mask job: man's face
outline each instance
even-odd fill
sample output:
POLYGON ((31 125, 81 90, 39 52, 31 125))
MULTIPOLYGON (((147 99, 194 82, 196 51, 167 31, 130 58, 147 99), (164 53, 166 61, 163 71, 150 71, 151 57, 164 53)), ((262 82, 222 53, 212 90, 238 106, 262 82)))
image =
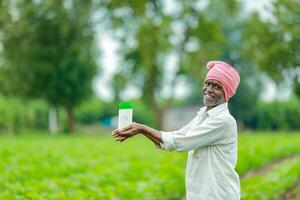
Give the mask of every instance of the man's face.
POLYGON ((203 103, 208 107, 213 107, 223 103, 225 103, 225 95, 222 86, 220 82, 216 80, 209 79, 205 81, 203 88, 203 103))

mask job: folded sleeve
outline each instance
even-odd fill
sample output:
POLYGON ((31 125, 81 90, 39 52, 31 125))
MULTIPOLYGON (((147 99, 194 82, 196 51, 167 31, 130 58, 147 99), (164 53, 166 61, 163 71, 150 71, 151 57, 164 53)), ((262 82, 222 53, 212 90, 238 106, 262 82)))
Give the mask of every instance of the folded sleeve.
POLYGON ((174 135, 178 135, 177 136, 181 135, 185 135, 188 130, 190 129, 191 125, 196 119, 196 117, 193 119, 187 124, 180 129, 175 131, 165 132, 167 131, 160 131, 162 138, 163 143, 160 144, 159 148, 163 149, 164 150, 168 150, 170 151, 175 150, 174 141, 174 135))
POLYGON ((167 150, 171 151, 175 149, 174 138, 174 134, 172 132, 168 132, 160 131, 161 133, 163 143, 160 144, 161 149, 167 150))
POLYGON ((222 141, 225 137, 228 130, 228 126, 225 120, 213 118, 214 119, 208 119, 199 125, 194 128, 186 129, 185 131, 177 132, 165 132, 161 131, 162 139, 163 143, 160 145, 162 149, 173 151, 187 151, 207 146, 217 144, 222 141))

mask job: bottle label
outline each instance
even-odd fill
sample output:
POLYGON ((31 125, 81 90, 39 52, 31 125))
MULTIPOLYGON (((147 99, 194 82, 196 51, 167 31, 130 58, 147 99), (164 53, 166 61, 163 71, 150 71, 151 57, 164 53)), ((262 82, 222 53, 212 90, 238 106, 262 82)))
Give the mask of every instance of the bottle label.
POLYGON ((118 129, 124 128, 125 127, 131 124, 132 123, 132 119, 133 111, 132 109, 121 109, 119 110, 118 121, 118 129))

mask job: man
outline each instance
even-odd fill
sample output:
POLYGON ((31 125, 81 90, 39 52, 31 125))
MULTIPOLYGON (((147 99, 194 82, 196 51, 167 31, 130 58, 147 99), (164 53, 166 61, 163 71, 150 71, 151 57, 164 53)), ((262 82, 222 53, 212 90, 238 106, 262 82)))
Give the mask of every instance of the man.
POLYGON ((186 194, 187 200, 236 200, 240 199, 240 184, 239 177, 235 170, 237 159, 237 127, 236 122, 229 112, 227 102, 234 95, 240 81, 239 73, 231 66, 225 62, 217 61, 212 61, 207 63, 208 72, 205 79, 203 89, 203 102, 205 107, 201 108, 196 117, 185 126, 179 130, 171 132, 158 131, 147 126, 140 124, 134 123, 120 130, 113 131, 112 135, 116 140, 121 142, 139 133, 144 135, 155 143, 159 148, 172 151, 188 151, 188 158, 186 170, 186 194))

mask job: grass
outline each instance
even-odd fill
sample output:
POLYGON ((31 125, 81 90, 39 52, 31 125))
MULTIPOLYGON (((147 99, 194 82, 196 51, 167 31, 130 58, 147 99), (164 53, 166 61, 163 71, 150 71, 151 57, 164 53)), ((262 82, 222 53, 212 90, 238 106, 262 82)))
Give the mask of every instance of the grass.
POLYGON ((116 199, 148 199, 153 199, 160 196, 169 197, 177 197, 181 196, 184 189, 184 182, 183 178, 185 161, 183 154, 173 154, 155 149, 151 143, 139 137, 126 143, 119 144, 113 141, 110 137, 103 136, 99 137, 93 136, 86 137, 80 136, 78 137, 41 137, 1 138, 0 155, 2 161, 0 164, 0 199, 116 199))
POLYGON ((248 179, 242 180, 241 184, 243 189, 242 192, 242 199, 249 200, 257 200, 255 199, 267 200, 271 199, 274 200, 278 199, 288 190, 295 185, 300 178, 300 159, 294 159, 282 163, 275 168, 264 176, 254 176, 248 179))
POLYGON ((295 133, 291 134, 281 133, 272 133, 274 134, 266 133, 246 133, 239 136, 239 146, 237 170, 240 175, 244 174, 250 169, 254 169, 268 163, 293 154, 300 153, 300 134, 295 133))
MULTIPOLYGON (((186 159, 186 154, 161 151, 155 148, 151 142, 140 136, 120 144, 114 141, 109 135, 71 136, 57 136, 53 137, 45 135, 23 136, 18 137, 6 136, 0 136, 0 199, 25 199, 107 199, 180 199, 184 194, 184 171, 186 159)), ((237 169, 240 175, 250 169, 291 154, 300 152, 300 135, 295 134, 291 135, 281 134, 272 135, 268 134, 240 134, 239 139, 239 158, 237 169)))

